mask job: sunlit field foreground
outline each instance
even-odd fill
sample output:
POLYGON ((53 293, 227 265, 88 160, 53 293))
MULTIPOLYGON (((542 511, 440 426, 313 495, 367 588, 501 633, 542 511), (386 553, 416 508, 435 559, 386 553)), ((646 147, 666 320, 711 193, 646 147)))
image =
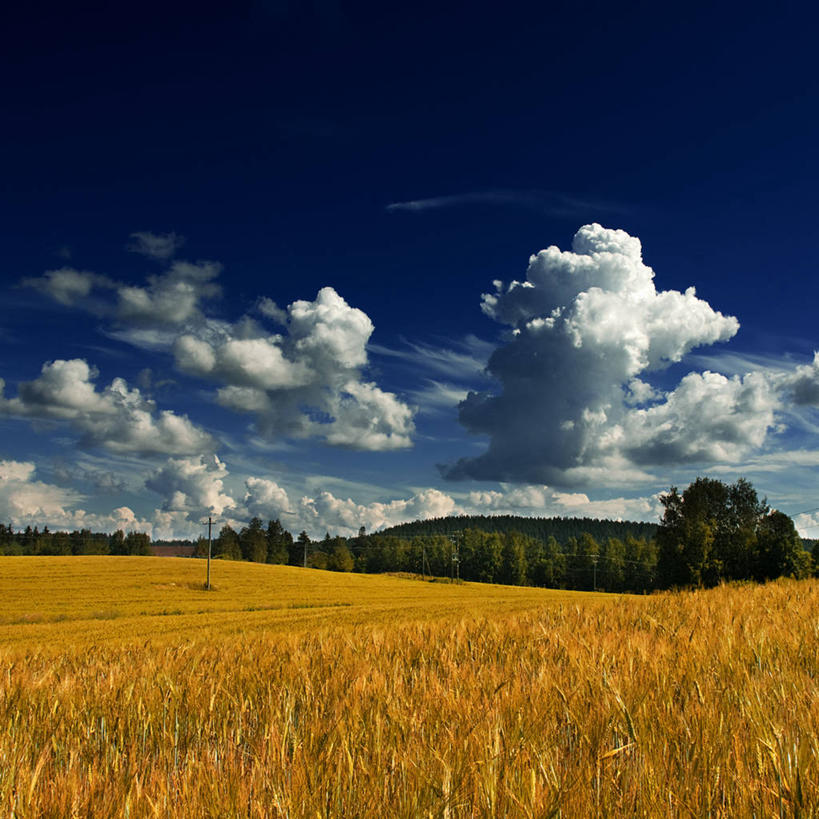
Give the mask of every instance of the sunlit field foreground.
POLYGON ((245 564, 216 564, 213 593, 201 592, 202 562, 145 558, 0 558, 0 816, 391 816, 817 815, 819 800, 819 701, 816 696, 819 641, 819 582, 795 581, 644 598, 602 596, 352 575, 245 564))

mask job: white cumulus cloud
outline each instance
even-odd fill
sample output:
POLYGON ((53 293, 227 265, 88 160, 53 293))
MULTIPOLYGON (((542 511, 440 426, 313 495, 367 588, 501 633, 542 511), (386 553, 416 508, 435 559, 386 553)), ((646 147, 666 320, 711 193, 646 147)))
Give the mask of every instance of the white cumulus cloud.
POLYGON ((338 498, 328 491, 321 491, 314 497, 302 497, 298 505, 300 522, 309 533, 320 533, 326 531, 347 535, 355 534, 362 525, 370 532, 402 522, 448 516, 456 509, 456 503, 452 497, 436 489, 425 489, 406 499, 399 499, 388 502, 357 503, 351 499, 338 498))
MULTIPOLYGON (((224 407, 255 416, 257 431, 264 437, 316 438, 334 446, 373 451, 411 447, 415 412, 405 401, 367 378, 367 345, 375 327, 365 312, 352 306, 330 286, 320 289, 314 300, 295 300, 285 310, 265 295, 254 304, 256 317, 245 316, 234 323, 206 314, 207 304, 222 293, 217 280, 222 268, 217 262, 172 260, 165 271, 148 277, 143 284, 132 284, 68 268, 23 281, 63 304, 83 308, 108 321, 108 335, 142 348, 172 353, 178 370, 217 384, 215 400, 224 407), (280 332, 271 332, 264 322, 273 323, 280 332)), ((161 261, 169 260, 181 243, 175 234, 133 233, 131 249, 161 261)), ((168 417, 164 425, 179 428, 179 422, 168 417)))
POLYGON ((81 494, 71 489, 43 482, 35 478, 35 463, 6 460, 0 460, 0 519, 19 529, 29 526, 47 526, 53 530, 89 529, 93 531, 113 532, 118 529, 152 533, 152 522, 138 517, 128 506, 122 506, 105 513, 93 513, 77 506, 85 500, 81 494))
POLYGON ((237 506, 237 502, 225 491, 224 481, 228 474, 227 466, 215 455, 184 458, 171 458, 145 481, 146 487, 163 497, 162 510, 167 513, 180 513, 183 519, 195 522, 210 513, 218 515, 237 506))
POLYGON ((630 459, 641 464, 732 457, 762 441, 773 422, 773 401, 768 385, 753 377, 734 382, 711 374, 693 374, 674 391, 659 397, 644 376, 681 360, 692 348, 730 339, 738 331, 738 321, 715 310, 690 288, 684 292, 656 290, 653 270, 643 262, 640 240, 620 230, 610 230, 594 224, 582 227, 575 235, 571 252, 552 246, 531 257, 525 281, 494 282, 494 292, 483 296, 482 308, 486 315, 511 328, 509 340, 493 352, 487 369, 501 384, 500 393, 470 393, 460 406, 460 419, 469 431, 489 436, 489 449, 480 456, 464 459, 444 470, 448 477, 569 485, 587 469, 630 459), (715 417, 706 420, 695 396, 716 403, 715 417))
POLYGON ((59 360, 44 363, 38 379, 18 384, 18 397, 6 398, 4 394, 5 382, 0 378, 0 414, 18 418, 65 421, 81 434, 85 446, 100 446, 117 453, 139 452, 146 453, 179 454, 212 450, 214 446, 211 436, 187 418, 167 410, 157 412, 156 404, 142 395, 137 388, 131 389, 123 378, 116 378, 100 391, 93 382, 99 373, 83 359, 59 360))
POLYGON ((276 323, 284 326, 285 332, 269 334, 264 327, 248 320, 235 325, 210 323, 179 336, 173 348, 178 369, 222 383, 217 392, 217 402, 230 409, 255 415, 257 430, 266 437, 289 436, 299 438, 315 437, 335 446, 374 451, 410 447, 414 424, 414 410, 397 396, 364 379, 362 371, 367 363, 367 343, 374 328, 366 313, 349 305, 331 286, 320 289, 314 301, 298 300, 289 305, 284 316, 276 314, 276 323))

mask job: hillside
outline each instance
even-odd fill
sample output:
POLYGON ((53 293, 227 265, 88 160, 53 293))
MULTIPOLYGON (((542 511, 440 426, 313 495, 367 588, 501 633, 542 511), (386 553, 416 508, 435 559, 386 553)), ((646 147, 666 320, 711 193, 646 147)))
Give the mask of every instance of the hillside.
POLYGON ((401 524, 382 530, 379 534, 407 537, 435 535, 451 535, 469 528, 490 532, 515 532, 544 541, 553 536, 561 545, 570 538, 588 534, 600 543, 611 537, 623 540, 630 537, 651 539, 658 528, 654 523, 562 517, 542 518, 507 515, 482 516, 458 516, 415 521, 401 524))

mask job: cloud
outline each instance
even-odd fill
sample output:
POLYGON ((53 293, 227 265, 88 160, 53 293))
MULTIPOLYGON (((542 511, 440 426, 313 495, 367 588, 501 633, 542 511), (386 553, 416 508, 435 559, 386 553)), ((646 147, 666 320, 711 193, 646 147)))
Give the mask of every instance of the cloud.
POLYGON ((449 342, 451 346, 439 346, 423 343, 408 343, 405 349, 395 349, 375 344, 368 344, 368 350, 373 353, 402 361, 416 369, 420 369, 453 379, 486 380, 486 368, 489 357, 494 350, 495 345, 470 334, 461 340, 449 342))
POLYGON ((583 517, 618 520, 655 521, 662 515, 662 507, 658 495, 630 498, 622 497, 592 501, 585 493, 568 493, 558 491, 547 486, 530 485, 515 487, 505 486, 500 490, 471 491, 463 507, 471 514, 493 514, 526 515, 540 517, 583 517))
POLYGON ((91 272, 77 270, 73 268, 65 267, 59 269, 47 271, 42 277, 34 277, 24 278, 21 282, 22 286, 31 287, 48 296, 64 306, 72 306, 82 303, 86 303, 94 288, 110 289, 115 287, 114 283, 106 277, 91 272))
POLYGON ((279 518, 285 514, 291 514, 290 503, 287 492, 274 481, 267 479, 255 477, 249 477, 245 482, 246 490, 244 498, 244 505, 250 515, 256 517, 263 517, 269 519, 279 518))
POLYGON ((91 513, 81 508, 73 508, 85 498, 74 490, 36 480, 34 476, 36 469, 34 463, 4 460, 0 463, 0 518, 19 529, 29 526, 48 526, 54 530, 89 529, 93 531, 113 532, 118 529, 151 532, 152 528, 150 521, 140 519, 128 506, 119 507, 108 513, 91 513))
POLYGON ((167 513, 181 513, 182 519, 193 522, 197 522, 210 513, 214 515, 222 515, 225 511, 237 507, 237 502, 225 492, 224 481, 228 474, 226 465, 215 455, 184 458, 171 458, 145 481, 145 486, 164 498, 161 509, 167 513))
POLYGON ((35 464, 28 462, 0 461, 0 516, 4 520, 19 524, 65 516, 67 506, 77 501, 81 496, 74 491, 34 480, 35 464))
POLYGON ((619 445, 636 464, 736 461, 752 450, 762 446, 769 430, 775 427, 775 411, 779 405, 779 398, 768 379, 762 373, 750 373, 743 377, 728 377, 707 371, 701 374, 691 373, 684 377, 677 388, 657 405, 627 413, 621 426, 615 426, 609 437, 611 442, 619 445))
POLYGON ((331 445, 373 451, 403 448, 411 445, 414 411, 398 397, 363 379, 361 370, 367 365, 367 343, 374 326, 364 312, 351 306, 331 287, 321 288, 314 301, 298 300, 287 307, 285 333, 268 334, 263 327, 249 320, 235 325, 211 323, 178 337, 174 346, 175 365, 183 372, 223 383, 217 392, 217 403, 234 411, 254 414, 258 431, 265 437, 318 438, 331 445))
POLYGON ((558 216, 571 216, 581 214, 588 214, 593 211, 616 212, 623 212, 624 208, 616 204, 583 199, 551 191, 537 190, 488 190, 432 197, 391 203, 386 206, 387 212, 419 212, 472 205, 519 206, 558 216))
POLYGON ((164 274, 148 277, 148 287, 131 286, 121 284, 117 286, 117 303, 115 315, 120 322, 142 326, 184 326, 201 318, 200 303, 204 300, 214 298, 222 292, 220 286, 213 281, 223 269, 218 262, 205 261, 196 263, 176 260, 164 274))
POLYGON ((130 389, 125 379, 117 378, 99 392, 93 382, 99 373, 83 359, 44 362, 39 377, 33 381, 19 383, 17 398, 7 398, 2 394, 6 383, 0 378, 0 414, 13 417, 67 422, 81 434, 84 446, 101 446, 112 452, 123 453, 133 452, 144 453, 180 454, 213 450, 214 440, 187 418, 166 410, 157 413, 155 402, 145 398, 138 389, 130 389))
POLYGON ((817 352, 810 364, 798 366, 793 372, 783 376, 781 382, 782 386, 789 394, 793 403, 798 406, 808 406, 815 407, 819 406, 819 352, 817 352))
POLYGON ((415 403, 425 412, 429 414, 448 414, 466 398, 468 391, 464 388, 432 379, 427 379, 422 387, 410 393, 415 403))
POLYGON ((459 419, 469 431, 490 437, 487 452, 444 468, 445 476, 572 486, 586 470, 617 463, 662 464, 736 456, 761 442, 772 425, 775 402, 763 377, 731 380, 712 374, 691 374, 677 389, 659 397, 642 376, 681 360, 692 348, 730 339, 738 330, 738 320, 714 310, 690 288, 684 292, 656 290, 653 270, 643 263, 640 240, 625 233, 593 224, 582 227, 574 237, 572 252, 552 246, 531 257, 525 281, 494 282, 494 292, 482 295, 482 310, 487 316, 511 328, 508 342, 494 350, 487 369, 501 384, 501 392, 470 393, 460 406, 459 419), (714 418, 704 420, 700 400, 716 401, 714 418))
POLYGON ((131 233, 131 241, 127 246, 127 250, 158 260, 167 260, 174 256, 179 249, 184 245, 185 239, 173 232, 165 234, 159 234, 145 231, 131 233))
MULTIPOLYGON (((150 276, 144 285, 133 285, 78 271, 54 271, 28 283, 62 303, 79 306, 109 320, 108 335, 144 349, 172 352, 178 370, 220 385, 213 395, 219 404, 233 411, 255 415, 257 433, 267 438, 316 438, 330 445, 370 451, 401 449, 412 445, 415 409, 366 378, 364 370, 368 365, 367 345, 375 327, 366 313, 348 304, 332 287, 321 288, 314 300, 295 300, 284 310, 268 297, 259 298, 255 306, 256 318, 248 315, 233 323, 206 315, 204 305, 222 292, 216 280, 222 268, 218 263, 175 260, 163 273, 150 276), (271 332, 264 322, 272 322, 283 332, 271 332)), ((174 235, 139 234, 139 247, 159 258, 175 240, 174 235)), ((163 415, 165 425, 179 427, 176 418, 163 415)))
POLYGON ((303 496, 298 505, 301 521, 306 529, 317 537, 323 530, 348 535, 355 534, 362 525, 370 532, 405 521, 443 517, 452 514, 456 507, 455 499, 436 489, 426 489, 407 499, 396 500, 386 503, 374 502, 366 505, 356 503, 351 498, 344 499, 338 498, 328 491, 322 491, 312 498, 303 496))
POLYGON ((74 460, 70 463, 61 459, 56 459, 53 468, 54 475, 63 484, 80 483, 90 484, 97 491, 105 494, 122 493, 128 489, 128 484, 121 475, 117 475, 115 471, 83 467, 74 460))
POLYGON ((192 262, 176 260, 163 273, 149 276, 145 286, 133 285, 94 273, 68 268, 48 271, 41 277, 23 279, 21 284, 36 289, 63 305, 79 307, 97 316, 111 320, 120 328, 133 328, 137 330, 178 328, 203 321, 201 303, 221 295, 221 288, 215 281, 222 269, 219 263, 211 261, 192 262))

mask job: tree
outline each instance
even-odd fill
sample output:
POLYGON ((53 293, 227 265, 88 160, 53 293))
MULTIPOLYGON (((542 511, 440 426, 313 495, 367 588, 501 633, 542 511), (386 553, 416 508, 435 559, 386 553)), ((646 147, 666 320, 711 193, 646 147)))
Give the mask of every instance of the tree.
MULTIPOLYGON (((208 538, 202 535, 197 538, 194 548, 193 556, 199 558, 208 558, 209 545, 208 538)), ((212 550, 212 543, 211 548, 212 550)))
POLYGON ((655 587, 657 568, 657 545, 655 541, 627 536, 625 543, 624 589, 631 591, 644 593, 655 587))
POLYGON ((527 563, 523 536, 515 532, 504 535, 499 581, 508 585, 525 585, 527 577, 527 563))
POLYGON ((598 584, 600 546, 589 533, 583 533, 577 542, 576 557, 574 561, 576 572, 576 581, 575 588, 590 590, 596 588, 598 584))
POLYGON ((757 541, 756 579, 767 580, 782 576, 792 576, 798 578, 808 577, 810 569, 810 555, 804 549, 800 538, 790 517, 778 511, 774 510, 764 517, 760 523, 757 541))
POLYGON ((600 564, 598 568, 598 586, 606 591, 615 592, 623 591, 625 587, 625 545, 620 539, 611 537, 604 541, 600 553, 600 564))
POLYGON ((227 559, 237 560, 241 559, 241 553, 238 536, 229 524, 225 524, 222 528, 214 544, 214 553, 216 557, 227 559))
POLYGON ((354 565, 354 561, 345 539, 341 537, 336 537, 333 541, 330 553, 327 559, 327 568, 334 571, 347 572, 352 572, 354 565))
POLYGON ((781 512, 770 512, 766 500, 759 500, 753 485, 741 478, 731 486, 714 479, 698 478, 680 495, 675 486, 661 498, 665 511, 657 534, 659 579, 662 586, 713 586, 722 580, 769 579, 788 573, 799 578, 808 572, 807 556, 791 520, 781 512))
POLYGON ((109 538, 109 553, 112 555, 122 555, 127 554, 125 546, 125 533, 120 529, 113 533, 109 538))
POLYGON ((242 559, 255 562, 266 562, 268 549, 266 536, 261 519, 257 517, 253 517, 248 526, 242 528, 239 535, 239 541, 242 559))
POLYGON ((545 543, 537 540, 530 540, 527 549, 528 575, 531 582, 538 586, 553 588, 559 587, 564 580, 566 567, 566 560, 557 541, 554 536, 549 536, 545 543))
POLYGON ((293 543, 292 535, 282 528, 280 521, 278 519, 269 521, 266 536, 266 544, 267 550, 266 559, 268 563, 283 564, 288 563, 289 557, 289 546, 293 543))
POLYGON ((124 546, 127 555, 150 555, 150 537, 145 533, 141 533, 129 531, 125 537, 124 542, 124 546))
POLYGON ((706 478, 699 478, 680 495, 676 487, 672 487, 668 494, 660 497, 665 510, 657 535, 659 549, 658 568, 660 582, 664 587, 715 585, 722 574, 722 568, 713 549, 719 518, 724 515, 728 500, 727 488, 722 482, 706 478))

